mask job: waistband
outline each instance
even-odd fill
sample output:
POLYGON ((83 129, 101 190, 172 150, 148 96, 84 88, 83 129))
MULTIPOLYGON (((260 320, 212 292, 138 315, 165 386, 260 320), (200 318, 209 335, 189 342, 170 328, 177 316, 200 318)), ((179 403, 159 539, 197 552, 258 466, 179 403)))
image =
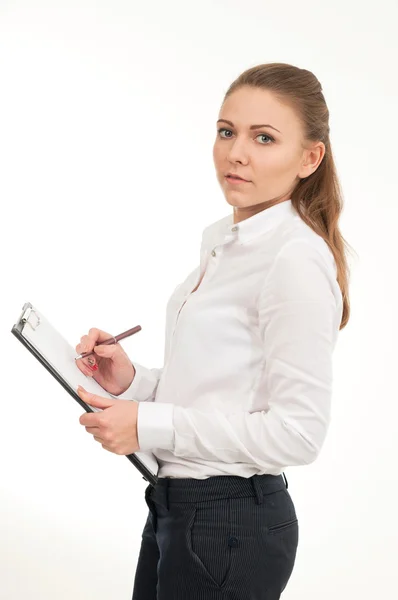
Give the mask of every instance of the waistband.
POLYGON ((185 502, 190 503, 227 498, 234 498, 256 496, 259 501, 266 495, 288 487, 287 480, 284 473, 277 475, 266 474, 260 475, 256 474, 249 478, 237 476, 213 476, 206 479, 182 478, 159 478, 155 486, 151 484, 147 487, 146 494, 153 502, 168 506, 171 503, 185 502))

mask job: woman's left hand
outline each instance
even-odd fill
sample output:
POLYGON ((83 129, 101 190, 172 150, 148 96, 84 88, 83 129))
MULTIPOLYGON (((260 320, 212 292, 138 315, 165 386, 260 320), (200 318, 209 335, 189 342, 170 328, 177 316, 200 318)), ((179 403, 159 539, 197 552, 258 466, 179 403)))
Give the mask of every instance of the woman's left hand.
POLYGON ((138 406, 138 402, 129 400, 105 398, 88 392, 83 388, 80 385, 77 390, 79 397, 89 405, 102 409, 102 411, 90 413, 85 412, 79 419, 80 424, 85 426, 86 430, 93 435, 95 440, 102 444, 103 448, 116 454, 127 455, 139 451, 137 424, 138 406))

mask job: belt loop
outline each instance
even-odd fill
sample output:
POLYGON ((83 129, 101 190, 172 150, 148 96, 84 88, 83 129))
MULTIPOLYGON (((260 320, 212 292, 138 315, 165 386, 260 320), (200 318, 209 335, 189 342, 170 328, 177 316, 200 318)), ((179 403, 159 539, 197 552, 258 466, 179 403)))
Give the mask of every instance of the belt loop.
POLYGON ((166 485, 165 486, 165 493, 166 507, 169 512, 169 489, 170 479, 166 477, 165 480, 166 485))
POLYGON ((251 478, 250 477, 252 485, 255 492, 256 498, 256 503, 260 505, 263 501, 263 493, 260 484, 258 480, 258 474, 254 474, 251 478))
POLYGON ((282 474, 284 478, 285 481, 286 489, 288 488, 288 484, 284 471, 282 474))

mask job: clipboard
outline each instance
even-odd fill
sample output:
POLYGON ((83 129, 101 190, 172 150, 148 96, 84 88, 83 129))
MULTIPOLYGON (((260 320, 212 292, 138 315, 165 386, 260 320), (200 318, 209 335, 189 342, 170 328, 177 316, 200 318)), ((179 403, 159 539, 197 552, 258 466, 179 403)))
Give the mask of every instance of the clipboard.
MULTIPOLYGON (((105 397, 118 399, 118 397, 111 394, 105 390, 93 379, 85 376, 79 369, 75 363, 76 351, 49 322, 40 311, 28 302, 23 306, 21 315, 10 331, 48 371, 86 412, 98 412, 102 410, 91 406, 82 400, 77 393, 77 388, 80 384, 89 392, 105 397)), ((127 459, 136 467, 146 481, 155 486, 158 480, 157 474, 159 466, 156 457, 150 452, 139 452, 126 455, 127 459)))

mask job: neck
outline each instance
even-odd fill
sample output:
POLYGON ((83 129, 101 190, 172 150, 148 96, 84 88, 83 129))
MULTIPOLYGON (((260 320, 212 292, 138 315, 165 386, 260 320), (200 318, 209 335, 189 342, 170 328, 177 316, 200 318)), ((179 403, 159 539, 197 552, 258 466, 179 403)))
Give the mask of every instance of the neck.
POLYGON ((256 205, 250 207, 242 208, 234 207, 233 218, 233 223, 236 224, 275 205, 289 199, 286 198, 282 200, 272 200, 256 205))

